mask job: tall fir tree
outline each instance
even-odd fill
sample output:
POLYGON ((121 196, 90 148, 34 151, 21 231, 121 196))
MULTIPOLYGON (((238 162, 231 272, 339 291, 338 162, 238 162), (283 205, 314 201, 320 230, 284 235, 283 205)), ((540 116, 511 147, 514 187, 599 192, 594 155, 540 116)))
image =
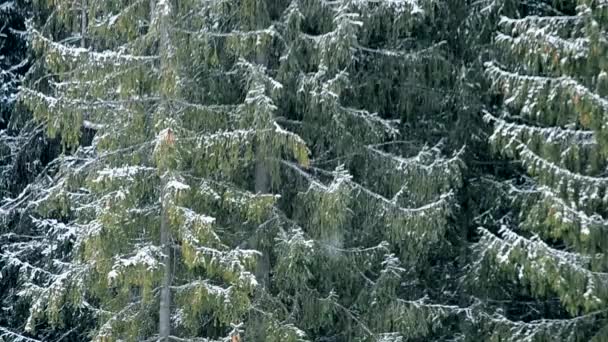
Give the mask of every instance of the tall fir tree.
POLYGON ((52 159, 53 152, 47 150, 48 146, 43 136, 43 131, 39 125, 31 119, 31 114, 18 106, 17 99, 18 88, 26 73, 30 69, 31 62, 26 43, 27 34, 26 29, 26 20, 31 16, 31 4, 26 1, 3 1, 0 5, 0 18, 2 25, 0 29, 0 78, 2 86, 0 88, 0 150, 0 186, 2 193, 2 197, 16 195, 27 185, 44 166, 47 161, 45 153, 52 159))
POLYGON ((3 1, 0 5, 0 16, 2 24, 0 28, 0 75, 2 82, 2 86, 0 89, 0 112, 2 119, 3 126, 5 127, 15 102, 18 84, 20 75, 22 75, 24 67, 27 63, 25 56, 25 46, 23 38, 20 34, 24 29, 24 11, 20 4, 13 1, 3 1))
POLYGON ((448 125, 463 122, 462 75, 452 50, 455 46, 453 31, 458 19, 437 21, 465 4, 435 1, 277 1, 245 0, 209 2, 57 2, 53 20, 79 34, 67 37, 49 35, 37 28, 32 29, 32 44, 52 74, 22 90, 22 100, 72 154, 59 158, 56 180, 36 199, 34 223, 48 233, 44 241, 50 247, 43 282, 23 276, 21 295, 33 301, 27 329, 31 334, 42 321, 58 327, 77 315, 92 315, 97 326, 90 338, 100 340, 242 336, 248 340, 386 340, 455 338, 464 335, 458 324, 470 311, 459 307, 457 257, 464 243, 456 202, 462 181, 462 152, 448 125), (96 132, 91 146, 76 147, 84 127, 96 132))
POLYGON ((456 1, 277 1, 247 0, 207 2, 58 2, 50 21, 31 30, 33 43, 51 74, 32 81, 20 96, 52 136, 60 137, 67 153, 52 164, 54 178, 40 177, 35 191, 25 191, 2 206, 20 214, 42 238, 34 242, 10 241, 1 260, 23 272, 17 283, 23 291, 3 298, 32 300, 27 331, 47 340, 60 337, 61 326, 77 317, 92 320, 91 339, 112 340, 223 338, 272 341, 535 340, 555 339, 576 341, 605 340, 605 190, 606 6, 602 1, 496 1, 467 4, 456 1), (489 165, 500 163, 514 178, 505 181, 487 174, 464 175, 463 161, 486 156, 474 127, 480 84, 475 84, 476 50, 490 32, 496 12, 511 15, 500 19, 493 61, 484 68, 497 93, 506 97, 484 118, 493 125, 492 146, 508 160, 481 160, 489 165), (484 210, 475 220, 484 226, 475 234, 466 231, 472 205, 484 210), (95 131, 91 147, 81 133, 95 131), (465 239, 476 239, 469 257, 465 239), (482 37, 471 37, 479 27, 482 37))
MULTIPOLYGON (((39 252, 45 249, 39 238, 44 235, 30 220, 33 206, 27 202, 29 189, 37 186, 32 184, 45 179, 41 174, 46 172, 48 164, 57 154, 57 143, 46 138, 42 125, 33 119, 31 113, 17 104, 18 88, 32 64, 31 54, 27 46, 26 21, 32 17, 31 3, 27 1, 1 1, 0 6, 0 111, 1 115, 0 134, 0 294, 0 338, 12 341, 26 341, 30 339, 23 335, 22 322, 28 311, 28 303, 20 300, 19 293, 21 275, 26 273, 33 275, 43 268, 44 260, 39 252)), ((54 334, 45 329, 40 329, 45 331, 41 335, 51 339, 54 334)), ((61 330, 53 329, 57 334, 61 334, 61 330)))
POLYGON ((507 1, 494 39, 496 48, 493 60, 485 64, 485 71, 495 90, 502 98, 484 117, 494 128, 490 141, 495 152, 514 163, 512 176, 504 181, 488 175, 481 180, 487 189, 495 189, 493 208, 480 217, 479 241, 473 246, 476 260, 471 266, 470 283, 489 308, 500 315, 488 327, 488 337, 499 341, 605 341, 608 337, 606 317, 608 281, 606 263, 606 236, 608 199, 606 114, 608 109, 608 3, 601 1, 507 1))
MULTIPOLYGON (((43 52, 49 69, 56 75, 46 89, 24 88, 21 99, 47 127, 51 135, 60 135, 66 149, 77 143, 83 126, 97 131, 91 147, 82 147, 64 161, 61 181, 49 190, 39 206, 40 223, 52 231, 64 231, 75 236, 75 260, 58 268, 47 287, 25 284, 24 295, 34 300, 26 330, 33 331, 40 320, 61 326, 69 312, 86 311, 95 316, 98 326, 90 333, 93 340, 139 340, 151 338, 167 340, 176 336, 202 336, 214 338, 238 334, 239 322, 250 307, 248 298, 257 281, 249 270, 259 252, 245 248, 253 227, 268 215, 276 199, 273 194, 255 193, 250 177, 258 164, 266 164, 263 171, 273 180, 272 167, 282 159, 307 164, 308 152, 302 140, 272 121, 273 95, 281 86, 266 74, 264 65, 259 62, 270 49, 262 45, 259 51, 245 49, 251 41, 247 34, 210 33, 211 36, 234 38, 221 61, 209 58, 209 49, 194 49, 206 46, 208 37, 195 35, 199 31, 205 33, 209 17, 199 18, 205 10, 198 2, 173 4, 167 1, 137 2, 127 6, 111 3, 81 3, 80 38, 74 45, 54 41, 32 29, 34 48, 43 52)), ((247 11, 247 2, 233 8, 221 6, 213 11, 247 11)), ((257 19, 252 13, 233 28, 257 19)), ((73 8, 67 3, 59 8, 71 13, 73 8)))
MULTIPOLYGON (((462 156, 450 141, 441 141, 446 135, 445 125, 454 123, 451 109, 459 106, 453 93, 457 87, 459 69, 451 63, 447 38, 449 29, 433 20, 449 10, 447 4, 439 2, 293 1, 286 5, 284 30, 285 48, 279 55, 278 80, 285 86, 284 99, 279 102, 280 120, 300 135, 311 146, 312 160, 308 170, 283 163, 296 189, 280 188, 284 227, 276 239, 271 261, 271 284, 266 301, 261 301, 263 316, 297 326, 312 340, 379 340, 390 341, 446 338, 459 332, 453 325, 464 312, 457 305, 457 296, 442 292, 456 283, 457 279, 445 279, 445 272, 456 265, 452 261, 458 250, 458 229, 452 221, 456 216, 455 198, 462 181, 462 156), (442 249, 445 260, 433 252, 442 249), (440 276, 442 283, 433 282, 440 276)), ((272 340, 268 334, 257 333, 252 340, 272 340)))

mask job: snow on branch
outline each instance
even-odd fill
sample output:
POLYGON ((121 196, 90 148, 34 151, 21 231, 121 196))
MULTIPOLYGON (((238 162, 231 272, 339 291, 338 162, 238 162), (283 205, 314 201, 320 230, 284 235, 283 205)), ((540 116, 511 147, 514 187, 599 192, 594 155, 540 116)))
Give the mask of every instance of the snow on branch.
POLYGON ((57 320, 61 319, 59 313, 65 306, 74 305, 73 301, 78 299, 73 296, 74 292, 78 292, 84 284, 82 280, 88 270, 86 266, 73 264, 69 269, 55 276, 43 287, 31 283, 24 285, 18 295, 19 296, 31 299, 30 312, 25 327, 25 332, 31 332, 35 331, 38 321, 44 317, 50 318, 50 323, 55 324, 60 324, 57 320))
POLYGON ((274 132, 279 135, 282 136, 286 137, 291 141, 295 142, 296 145, 304 146, 307 153, 310 154, 310 152, 306 146, 306 142, 298 135, 281 127, 277 122, 273 122, 274 128, 274 132))
POLYGON ((206 28, 202 28, 201 30, 195 31, 188 30, 179 28, 172 28, 176 32, 187 34, 194 38, 205 40, 209 38, 258 38, 258 40, 260 36, 280 37, 275 27, 271 26, 265 29, 255 30, 246 31, 234 30, 230 32, 214 32, 210 31, 206 28))
POLYGON ((591 42, 586 38, 581 38, 565 39, 548 34, 539 35, 533 31, 514 37, 510 35, 499 32, 495 38, 496 43, 509 51, 517 54, 518 63, 522 63, 521 58, 528 67, 536 68, 539 62, 549 66, 554 69, 559 69, 569 64, 576 63, 581 64, 589 58, 591 42))
POLYGON ((204 288, 208 294, 214 296, 224 298, 228 298, 229 293, 230 289, 230 286, 226 288, 216 285, 212 284, 209 280, 200 280, 198 281, 194 281, 181 285, 175 286, 171 286, 171 289, 177 292, 191 291, 200 288, 204 288))
POLYGON ((253 91, 259 94, 261 86, 264 90, 261 92, 264 93, 267 91, 274 92, 283 89, 283 85, 267 74, 267 69, 263 65, 255 64, 249 62, 243 58, 239 58, 238 62, 235 64, 236 70, 241 69, 246 71, 249 85, 250 92, 253 91))
POLYGON ((537 233, 553 240, 560 240, 573 250, 591 255, 596 259, 601 259, 606 252, 603 244, 608 236, 608 221, 596 213, 588 213, 583 209, 577 208, 569 204, 547 187, 540 186, 535 194, 525 193, 515 193, 515 197, 524 204, 526 213, 523 217, 522 225, 526 230, 537 233))
POLYGON ((501 16, 499 24, 505 31, 519 34, 527 32, 535 32, 538 34, 543 34, 550 33, 554 34, 561 30, 569 32, 575 29, 580 29, 584 23, 584 21, 582 17, 578 15, 544 16, 531 15, 521 18, 514 19, 505 16, 501 16))
POLYGON ((53 53, 57 53, 64 58, 68 58, 75 62, 80 62, 84 59, 89 62, 94 63, 114 65, 129 62, 155 62, 161 57, 157 56, 142 56, 134 55, 108 50, 101 52, 96 52, 83 48, 65 45, 51 40, 45 37, 38 31, 32 28, 31 31, 35 44, 39 44, 53 53))
POLYGON ((603 196, 608 188, 608 178, 604 177, 598 177, 585 175, 571 171, 556 164, 552 161, 546 159, 541 155, 536 152, 520 139, 527 138, 524 136, 518 136, 521 132, 514 131, 510 124, 506 124, 509 129, 499 126, 490 139, 494 143, 499 142, 498 148, 504 153, 510 157, 520 159, 522 163, 530 174, 538 178, 540 183, 551 188, 562 197, 571 201, 581 207, 585 207, 591 205, 601 203, 608 203, 608 195, 603 196), (503 136, 507 138, 505 142, 499 140, 503 136))
POLYGON ((420 0, 354 0, 354 5, 358 7, 359 10, 366 10, 373 5, 378 5, 391 10, 398 14, 408 13, 414 15, 418 14, 422 15, 425 14, 424 5, 422 5, 420 0))
POLYGON ((13 342, 42 342, 42 341, 28 337, 6 328, 0 327, 0 339, 2 339, 6 338, 13 342))
POLYGON ((438 168, 445 170, 447 165, 460 161, 464 153, 464 147, 460 150, 452 157, 448 159, 442 158, 439 155, 439 150, 436 146, 430 149, 426 148, 422 149, 416 156, 406 158, 379 150, 372 145, 366 147, 367 150, 391 161, 396 165, 396 170, 407 170, 410 166, 414 165, 418 168, 420 168, 428 172, 438 168), (431 153, 430 151, 434 152, 436 153, 431 153))
POLYGON ((32 252, 37 249, 41 249, 47 246, 47 244, 42 242, 31 242, 27 243, 13 243, 3 246, 4 251, 0 255, 0 260, 4 262, 6 267, 15 267, 19 269, 20 276, 32 279, 36 278, 39 274, 43 274, 51 279, 55 279, 56 275, 42 267, 35 266, 28 262, 25 256, 21 255, 27 252, 32 252))
POLYGON ((486 321, 493 327, 493 335, 501 339, 501 341, 514 342, 533 342, 548 335, 553 336, 559 336, 560 340, 565 341, 576 341, 578 332, 589 329, 592 327, 598 318, 605 314, 606 310, 600 310, 586 314, 565 319, 540 319, 527 322, 523 321, 513 321, 500 314, 489 315, 484 313, 477 313, 477 316, 486 321))
POLYGON ((545 296, 554 293, 558 295, 563 306, 570 312, 575 314, 581 311, 590 312, 604 306, 604 299, 608 291, 608 273, 591 272, 591 258, 580 254, 554 249, 536 237, 529 239, 522 236, 509 229, 506 225, 502 225, 499 232, 502 239, 496 236, 484 228, 478 228, 482 239, 473 247, 476 251, 481 253, 481 261, 475 264, 475 268, 484 267, 497 267, 517 277, 520 281, 529 286, 534 294, 538 296, 545 296), (482 261, 487 259, 494 261, 490 264, 482 261))
MULTIPOLYGON (((83 70, 83 73, 79 73, 76 75, 72 75, 68 78, 57 80, 52 79, 48 81, 54 90, 66 94, 74 94, 83 93, 82 97, 86 97, 87 92, 93 90, 102 90, 105 94, 112 95, 119 95, 121 91, 120 79, 130 75, 130 73, 136 73, 141 70, 139 65, 138 65, 112 70, 105 70, 97 76, 90 73, 90 70, 83 70)), ((50 74, 45 76, 46 77, 55 76, 50 74)), ((62 76, 65 74, 61 73, 59 74, 62 76)), ((135 75, 135 77, 140 77, 139 75, 135 75)))
POLYGON ((516 37, 499 32, 496 36, 496 42, 510 47, 517 51, 521 51, 531 55, 538 54, 546 58, 553 57, 543 50, 546 48, 552 53, 557 51, 566 56, 570 56, 576 60, 587 58, 589 55, 590 42, 588 38, 576 38, 566 39, 546 33, 540 34, 534 30, 530 30, 516 37))
POLYGON ((245 285, 249 287, 254 287, 258 284, 255 276, 248 271, 246 265, 250 265, 253 261, 259 257, 261 253, 255 250, 235 248, 227 250, 220 250, 215 248, 203 246, 192 246, 194 253, 194 257, 193 262, 206 268, 208 273, 226 276, 234 275, 241 285, 245 285))
POLYGON ((558 92, 570 94, 573 98, 578 96, 579 100, 588 99, 594 105, 604 112, 608 112, 608 101, 575 80, 569 76, 551 77, 523 75, 507 71, 498 66, 495 62, 486 62, 484 65, 488 74, 494 81, 495 85, 500 85, 508 82, 509 87, 507 88, 508 94, 517 94, 522 87, 533 85, 533 89, 527 89, 526 94, 520 95, 530 97, 530 92, 536 96, 544 87, 552 87, 551 92, 550 99, 557 97, 558 92))
POLYGON ((190 186, 176 179, 171 179, 165 186, 165 190, 171 192, 175 192, 175 193, 189 190, 190 186))
POLYGON ((377 113, 371 113, 365 110, 350 108, 341 106, 339 107, 343 113, 353 116, 353 117, 362 119, 364 123, 371 127, 380 126, 390 137, 394 137, 400 134, 396 126, 394 121, 381 118, 377 113))
POLYGON ((240 129, 238 130, 224 131, 202 136, 194 137, 192 139, 196 140, 199 148, 203 148, 208 149, 213 147, 222 142, 231 142, 235 143, 237 142, 246 143, 250 138, 256 134, 256 130, 248 130, 240 129))
POLYGON ((578 210, 568 205, 565 200, 556 195, 551 189, 541 186, 539 189, 543 197, 551 201, 557 210, 555 216, 563 222, 576 223, 580 226, 580 233, 584 235, 589 235, 592 230, 601 230, 604 234, 608 232, 608 221, 597 214, 591 215, 587 215, 584 211, 578 210))
POLYGON ((495 126, 495 130, 494 134, 499 134, 519 139, 523 136, 538 136, 548 143, 556 141, 559 141, 565 144, 590 145, 597 145, 594 131, 584 130, 579 130, 556 127, 541 127, 514 123, 503 120, 492 115, 492 114, 484 110, 484 115, 483 117, 486 122, 492 122, 495 126))
POLYGON ((78 98, 66 98, 65 96, 57 97, 50 96, 40 92, 27 88, 21 88, 20 96, 26 101, 30 101, 39 102, 34 105, 41 105, 45 106, 47 110, 65 111, 77 109, 83 112, 90 111, 105 110, 114 112, 118 111, 121 113, 129 112, 129 109, 124 106, 128 104, 154 102, 159 101, 159 97, 144 97, 134 96, 130 98, 120 100, 98 99, 90 100, 78 98))
POLYGON ((257 108, 261 108, 265 109, 266 114, 267 113, 276 111, 277 107, 270 98, 266 94, 266 87, 262 84, 257 83, 247 92, 245 100, 245 105, 253 105, 257 107, 257 108))
POLYGON ((397 50, 377 49, 373 49, 358 45, 356 48, 364 52, 373 54, 382 55, 389 57, 395 57, 401 60, 406 61, 413 61, 418 60, 422 58, 428 57, 437 58, 442 58, 435 53, 441 48, 446 45, 447 45, 447 41, 441 41, 434 44, 429 47, 416 51, 401 51, 397 50))
POLYGON ((562 186, 577 187, 581 197, 585 195, 593 197, 597 197, 600 193, 604 193, 608 185, 608 177, 597 177, 587 176, 572 172, 542 158, 535 153, 523 143, 519 142, 517 148, 524 164, 533 175, 537 175, 541 180, 549 186, 556 187, 559 191, 562 186))
POLYGON ((216 219, 210 216, 199 214, 191 209, 179 206, 174 207, 171 207, 171 211, 175 211, 178 216, 180 234, 185 243, 187 243, 193 246, 197 246, 200 242, 201 238, 205 240, 203 244, 208 245, 212 243, 217 245, 221 245, 221 239, 210 227, 215 223, 216 219))
POLYGON ((162 250, 159 246, 147 245, 145 246, 139 246, 136 248, 137 252, 130 256, 125 256, 115 257, 114 263, 111 271, 107 274, 108 282, 111 284, 119 277, 130 269, 138 267, 144 268, 148 272, 153 272, 159 269, 161 265, 162 254, 162 250))
POLYGON ((98 330, 94 337, 93 341, 97 342, 101 342, 106 341, 107 337, 112 337, 113 333, 113 325, 117 322, 122 322, 135 319, 137 315, 128 315, 133 311, 141 304, 141 300, 138 300, 128 304, 125 308, 117 312, 112 313, 105 313, 109 316, 98 330))
MULTIPOLYGON (((408 216, 412 216, 433 209, 444 206, 454 194, 451 192, 440 195, 437 200, 416 208, 405 208, 398 206, 395 202, 388 199, 381 195, 370 190, 351 179, 344 179, 343 182, 359 190, 371 198, 376 200, 386 206, 393 209, 402 214, 408 216)), ((308 180, 312 184, 329 193, 331 189, 318 181, 314 179, 314 177, 303 170, 297 165, 291 162, 282 160, 282 164, 290 168, 308 180)), ((311 168, 322 173, 328 173, 325 170, 313 167, 311 168)))
POLYGON ((73 238, 77 235, 78 231, 78 227, 71 224, 67 224, 58 221, 54 219, 39 219, 31 216, 32 222, 34 225, 48 236, 52 236, 58 242, 64 242, 73 238))
POLYGON ((215 113, 220 114, 233 112, 237 109, 238 105, 211 105, 189 102, 179 99, 174 98, 170 98, 166 100, 177 107, 189 108, 201 111, 206 111, 215 113))
POLYGON ((156 172, 156 168, 151 167, 132 165, 127 166, 110 168, 105 168, 97 171, 97 177, 92 181, 95 183, 106 181, 112 181, 118 179, 128 181, 132 181, 138 176, 142 174, 146 174, 156 172))
POLYGON ((9 12, 15 9, 15 1, 5 1, 7 2, 3 2, 0 6, 0 12, 9 12))

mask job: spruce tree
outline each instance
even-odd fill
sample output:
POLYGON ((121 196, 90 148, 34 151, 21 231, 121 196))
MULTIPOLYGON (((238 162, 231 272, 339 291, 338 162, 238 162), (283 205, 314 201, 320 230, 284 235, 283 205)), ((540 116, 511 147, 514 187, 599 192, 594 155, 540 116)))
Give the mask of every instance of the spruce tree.
MULTIPOLYGON (((39 319, 59 326, 66 321, 66 313, 84 310, 95 316, 98 326, 90 333, 93 340, 139 340, 151 338, 166 340, 173 336, 202 336, 219 338, 231 334, 237 336, 240 319, 249 308, 249 295, 257 282, 250 270, 259 252, 242 247, 254 226, 263 222, 276 200, 274 194, 254 193, 249 176, 257 164, 268 160, 268 170, 281 159, 307 164, 308 151, 300 139, 271 120, 274 107, 272 95, 281 86, 265 74, 265 65, 244 59, 253 55, 260 61, 268 49, 261 45, 257 54, 240 46, 253 43, 247 34, 230 34, 234 39, 225 49, 225 59, 214 61, 207 43, 206 26, 210 18, 198 18, 205 11, 233 11, 231 7, 201 8, 199 3, 140 2, 126 6, 107 2, 82 4, 80 39, 73 45, 51 40, 32 28, 33 46, 45 54, 47 67, 57 75, 47 89, 23 88, 21 99, 47 127, 50 135, 60 135, 65 148, 72 148, 78 141, 82 126, 96 130, 92 146, 80 148, 64 162, 61 181, 49 190, 40 207, 41 222, 51 230, 68 228, 75 236, 75 260, 63 267, 48 287, 25 286, 25 293, 33 302, 26 330, 34 331, 39 319)), ((245 2, 234 9, 245 11, 250 4, 245 2)), ((67 2, 63 10, 71 11, 67 2)))
MULTIPOLYGON (((3 1, 0 5, 0 111, 1 115, 0 130, 0 294, 0 338, 11 341, 26 341, 30 338, 23 336, 22 323, 28 312, 28 303, 19 297, 20 286, 23 279, 38 277, 45 267, 45 258, 41 258, 40 252, 48 248, 40 239, 45 235, 29 218, 34 206, 28 203, 30 190, 47 183, 41 173, 48 175, 48 163, 56 156, 57 150, 55 143, 46 138, 42 125, 33 119, 31 113, 17 104, 18 88, 32 64, 32 57, 26 43, 27 39, 26 21, 32 17, 31 3, 24 1, 3 1)), ((43 327, 40 336, 53 339, 54 334, 43 327)), ((54 329, 54 333, 63 334, 61 330, 54 329)))
MULTIPOLYGON (((272 320, 297 326, 310 340, 363 341, 449 338, 458 335, 457 323, 466 310, 459 308, 458 297, 446 291, 458 281, 444 275, 458 267, 453 260, 459 248, 458 229, 453 223, 456 216, 455 198, 462 181, 462 155, 454 142, 440 139, 448 135, 442 125, 455 123, 449 109, 459 106, 453 95, 458 83, 458 69, 451 62, 447 38, 449 30, 434 21, 448 11, 446 4, 432 1, 403 2, 342 1, 330 3, 319 1, 292 1, 286 7, 283 37, 286 45, 279 57, 278 79, 285 87, 283 100, 279 102, 280 121, 298 133, 311 149, 311 167, 303 168, 284 161, 285 171, 296 189, 280 188, 282 213, 276 219, 285 221, 272 247, 271 285, 259 302, 268 326, 281 326, 272 320)), ((272 331, 253 335, 252 340, 272 340, 272 331)))
POLYGON ((0 109, 4 125, 6 125, 7 118, 16 99, 17 86, 24 64, 28 64, 25 58, 25 49, 22 38, 19 34, 19 30, 23 30, 24 19, 22 11, 14 1, 3 1, 0 7, 0 16, 2 24, 0 28, 0 75, 2 82, 2 86, 0 89, 0 109))
POLYGON ((479 231, 480 240, 473 247, 477 259, 472 266, 469 280, 476 292, 496 314, 487 327, 488 338, 503 341, 591 341, 602 341, 608 338, 606 319, 608 284, 606 260, 606 236, 608 200, 606 113, 608 109, 608 24, 608 5, 605 1, 509 1, 494 39, 496 48, 493 60, 485 64, 485 71, 495 90, 502 98, 484 117, 494 128, 490 141, 495 152, 517 164, 512 169, 515 176, 503 181, 487 175, 482 182, 496 193, 494 206, 481 221, 485 224, 479 231))
MULTIPOLYGON (((10 164, 11 146, 10 141, 15 138, 6 132, 7 123, 14 109, 18 84, 22 73, 23 64, 27 64, 25 60, 25 51, 24 42, 14 30, 19 29, 23 30, 24 18, 16 3, 12 1, 3 1, 0 5, 0 21, 3 25, 0 29, 0 110, 2 133, 2 184, 3 195, 9 192, 6 183, 6 165, 10 164)), ((11 286, 8 272, 3 259, 0 259, 0 292, 3 294, 0 299, 0 337, 11 335, 19 336, 18 332, 12 330, 12 321, 6 311, 10 309, 13 303, 14 297, 8 294, 11 286)), ((7 228, 0 228, 0 234, 5 235, 7 228)), ((3 246, 6 240, 0 237, 0 242, 3 246)), ((4 252, 0 247, 0 253, 4 252)))
POLYGON ((53 137, 60 137, 66 153, 57 160, 55 177, 35 196, 33 222, 47 233, 43 241, 53 251, 40 259, 46 261, 44 280, 23 278, 21 296, 32 301, 26 329, 32 335, 41 323, 59 327, 75 318, 94 320, 90 340, 202 339, 242 338, 250 341, 350 340, 379 341, 462 339, 471 316, 470 301, 458 292, 464 234, 457 205, 463 180, 464 149, 450 125, 466 125, 465 82, 454 50, 461 41, 453 36, 465 5, 455 1, 334 1, 308 0, 276 1, 252 0, 207 2, 162 0, 128 2, 59 1, 51 24, 71 28, 75 35, 49 33, 39 24, 30 29, 32 44, 51 74, 29 83, 21 92, 21 99, 53 137), (83 127, 96 133, 91 145, 82 142, 83 127), (460 15, 444 21, 453 10, 460 15))

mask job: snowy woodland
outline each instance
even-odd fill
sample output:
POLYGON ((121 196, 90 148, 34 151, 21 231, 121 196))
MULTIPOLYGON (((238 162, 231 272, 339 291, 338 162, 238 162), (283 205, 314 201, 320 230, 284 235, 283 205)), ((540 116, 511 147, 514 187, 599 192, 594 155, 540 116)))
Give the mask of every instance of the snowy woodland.
POLYGON ((0 0, 0 342, 76 341, 327 342, 485 341, 498 342, 608 341, 608 0, 0 0))

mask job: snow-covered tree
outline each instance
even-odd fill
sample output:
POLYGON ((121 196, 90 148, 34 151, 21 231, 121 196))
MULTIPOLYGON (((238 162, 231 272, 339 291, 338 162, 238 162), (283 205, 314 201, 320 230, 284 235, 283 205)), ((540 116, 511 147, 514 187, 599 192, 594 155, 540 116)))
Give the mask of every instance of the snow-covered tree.
POLYGON ((2 116, 3 127, 5 127, 8 117, 16 99, 18 83, 28 62, 25 56, 26 49, 22 35, 24 29, 25 19, 25 10, 20 3, 13 1, 3 1, 0 5, 0 17, 2 24, 0 28, 0 79, 2 82, 0 89, 0 113, 2 116))
POLYGON ((450 31, 433 20, 448 12, 445 3, 430 1, 288 1, 276 26, 280 39, 276 76, 285 89, 277 103, 280 117, 276 120, 300 135, 311 149, 311 167, 299 167, 288 161, 282 161, 282 171, 290 181, 276 189, 281 195, 275 222, 281 222, 279 232, 262 244, 262 252, 269 248, 271 257, 270 283, 257 299, 259 323, 250 338, 254 340, 347 340, 391 341, 446 338, 458 334, 457 324, 466 312, 449 288, 456 285, 453 257, 458 249, 458 229, 451 220, 457 215, 455 201, 462 179, 462 151, 453 149, 452 141, 444 141, 448 124, 452 124, 459 70, 451 63, 447 37, 450 31), (279 335, 286 326, 298 327, 305 335, 279 335))
POLYGON ((23 265, 19 296, 31 302, 26 331, 32 335, 40 324, 59 327, 76 318, 93 321, 90 340, 195 340, 204 338, 261 341, 385 341, 457 339, 467 334, 466 322, 475 324, 480 315, 472 301, 458 290, 464 232, 458 224, 458 199, 463 180, 464 150, 456 137, 470 134, 452 131, 451 124, 461 128, 469 110, 462 97, 467 90, 457 53, 459 14, 465 4, 457 1, 419 0, 350 0, 90 1, 53 0, 56 11, 47 23, 31 28, 32 45, 49 71, 22 89, 21 100, 46 127, 49 136, 60 138, 67 153, 53 163, 54 177, 41 179, 40 186, 11 202, 15 208, 25 203, 34 209, 30 219, 43 237, 34 243, 9 245, 13 263, 23 265), (39 264, 24 264, 27 249, 40 253, 39 264), (84 129, 96 132, 91 145, 81 143, 84 129), (48 29, 53 26, 69 27, 70 35, 48 29))
MULTIPOLYGON (((277 198, 272 194, 255 193, 249 177, 257 163, 277 164, 276 160, 291 160, 307 165, 308 151, 301 139, 281 128, 273 119, 274 106, 272 97, 281 85, 265 74, 265 65, 247 59, 252 53, 239 47, 251 41, 247 34, 234 34, 232 45, 218 47, 224 58, 214 63, 207 50, 194 48, 206 44, 210 37, 224 35, 208 31, 210 16, 223 10, 247 10, 247 1, 233 8, 210 6, 198 2, 136 1, 130 4, 106 2, 83 3, 81 39, 73 45, 52 40, 33 28, 32 39, 35 49, 44 53, 47 66, 55 74, 47 90, 31 86, 22 90, 22 100, 47 127, 50 134, 60 136, 67 149, 73 147, 78 141, 82 126, 97 131, 92 146, 80 148, 60 166, 64 171, 59 182, 49 190, 39 205, 40 222, 49 229, 71 233, 77 251, 73 260, 52 275, 50 286, 42 287, 26 284, 22 294, 32 299, 31 313, 26 329, 32 332, 40 320, 61 326, 67 318, 65 314, 82 310, 95 316, 98 326, 91 334, 93 340, 141 339, 201 336, 217 338, 237 333, 243 316, 250 308, 250 295, 257 281, 250 271, 259 253, 248 249, 245 243, 258 224, 264 222, 277 198)), ((270 50, 259 41, 259 59, 270 50)), ((71 1, 58 4, 71 10, 71 1)), ((238 29, 242 22, 237 22, 229 29, 238 29)))
POLYGON ((482 219, 487 225, 479 230, 480 240, 474 247, 478 258, 472 266, 470 281, 485 298, 501 317, 488 330, 494 339, 504 341, 590 341, 602 341, 608 337, 605 318, 608 305, 608 283, 606 263, 608 215, 607 131, 608 95, 608 3, 601 1, 513 1, 514 15, 501 18, 495 40, 496 48, 495 59, 484 66, 495 90, 503 96, 500 106, 485 114, 485 118, 494 128, 490 141, 495 151, 522 166, 517 178, 500 183, 486 176, 486 186, 496 189, 498 210, 482 219))
POLYGON ((26 40, 25 22, 30 12, 28 3, 21 1, 3 1, 0 5, 0 64, 0 173, 0 189, 2 196, 13 195, 28 182, 41 167, 32 162, 40 157, 40 151, 45 144, 38 144, 35 140, 43 133, 40 127, 35 127, 35 123, 27 120, 32 117, 26 112, 17 107, 17 91, 24 74, 28 70, 30 63, 27 53, 26 40))
MULTIPOLYGON (((33 278, 41 278, 41 272, 45 267, 45 259, 41 253, 47 249, 42 240, 45 234, 30 218, 33 206, 29 205, 28 191, 22 192, 38 180, 38 185, 48 185, 44 177, 38 175, 47 169, 48 164, 56 155, 56 145, 45 138, 43 126, 34 121, 30 112, 17 105, 17 90, 26 72, 30 69, 31 61, 26 44, 26 21, 31 15, 31 4, 26 1, 3 1, 0 5, 0 109, 2 121, 0 125, 0 291, 0 339, 14 341, 29 340, 23 334, 22 323, 28 312, 28 303, 20 300, 19 291, 22 280, 28 278, 27 274, 33 278)), ((51 332, 41 326, 41 336, 49 338, 63 334, 62 329, 55 329, 51 332)))

